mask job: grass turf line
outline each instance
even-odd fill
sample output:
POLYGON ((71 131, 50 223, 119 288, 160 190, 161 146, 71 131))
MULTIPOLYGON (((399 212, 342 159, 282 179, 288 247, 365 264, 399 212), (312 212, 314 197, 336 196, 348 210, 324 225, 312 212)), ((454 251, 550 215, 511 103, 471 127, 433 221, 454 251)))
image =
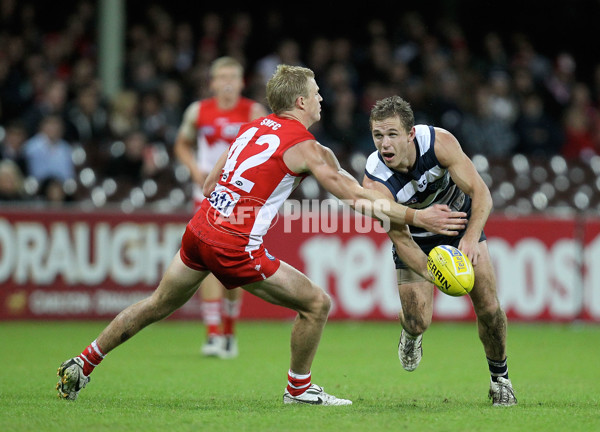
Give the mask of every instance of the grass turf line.
POLYGON ((509 370, 520 404, 512 408, 493 408, 487 398, 489 377, 483 352, 474 323, 434 323, 423 338, 424 357, 418 369, 410 374, 402 369, 397 358, 399 324, 375 322, 328 322, 313 367, 313 381, 335 395, 354 400, 351 407, 286 406, 281 403, 289 361, 290 322, 241 322, 238 326, 240 357, 228 361, 200 357, 199 349, 204 337, 204 327, 198 323, 166 321, 149 327, 110 354, 92 376, 92 380, 74 404, 55 398, 56 369, 63 360, 80 352, 104 327, 105 323, 40 322, 24 323, 0 323, 0 407, 0 431, 62 431, 76 428, 91 431, 143 430, 148 431, 232 431, 383 431, 404 427, 420 431, 478 431, 498 428, 503 431, 581 431, 600 430, 600 371, 597 365, 600 351, 600 326, 509 323, 509 370))

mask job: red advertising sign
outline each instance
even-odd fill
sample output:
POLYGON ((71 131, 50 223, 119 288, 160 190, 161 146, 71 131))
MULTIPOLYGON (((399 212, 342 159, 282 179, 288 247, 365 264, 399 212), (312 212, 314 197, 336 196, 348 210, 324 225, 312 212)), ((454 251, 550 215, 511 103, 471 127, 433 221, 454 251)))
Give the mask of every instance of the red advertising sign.
MULTIPOLYGON (((36 212, 20 210, 3 211, 0 215, 0 319, 109 319, 129 305, 150 294, 157 285, 164 270, 177 250, 189 214, 125 214, 118 212, 36 212)), ((496 271, 498 296, 509 317, 514 320, 568 321, 578 319, 600 323, 600 248, 600 219, 581 220, 537 217, 510 218, 493 215, 486 226, 489 247, 496 271)), ((370 218, 356 217, 347 209, 323 212, 322 206, 318 212, 288 212, 279 218, 265 238, 265 245, 270 252, 302 271, 332 296, 333 304, 330 319, 395 320, 400 308, 390 242, 384 232, 370 218)), ((435 291, 434 320, 473 320, 474 314, 468 297, 454 298, 435 291)), ((242 307, 242 319, 285 319, 294 317, 293 312, 245 294, 242 307)), ((172 319, 201 319, 200 296, 195 296, 185 306, 173 315, 172 319)))

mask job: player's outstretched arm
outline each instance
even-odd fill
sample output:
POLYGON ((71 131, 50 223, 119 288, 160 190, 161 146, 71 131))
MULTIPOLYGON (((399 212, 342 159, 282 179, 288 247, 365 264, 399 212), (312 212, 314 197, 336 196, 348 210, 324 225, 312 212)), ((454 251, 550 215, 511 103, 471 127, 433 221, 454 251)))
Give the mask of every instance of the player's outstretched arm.
MULTIPOLYGON (((312 139, 298 144, 285 152, 284 159, 286 164, 293 172, 310 172, 325 189, 341 200, 345 201, 354 209, 364 214, 392 224, 410 224, 427 228, 431 223, 433 211, 421 218, 418 211, 396 203, 387 196, 376 189, 367 189, 362 187, 357 180, 344 171, 332 151, 312 139)), ((462 218, 467 215, 463 213, 444 212, 437 209, 437 215, 442 217, 445 222, 441 224, 437 223, 438 228, 431 231, 443 233, 464 228, 465 222, 462 218), (439 230, 439 225, 443 225, 443 230, 439 230)))
MULTIPOLYGON (((410 224, 414 226, 420 227, 428 231, 449 236, 454 236, 458 235, 459 231, 465 228, 466 224, 466 213, 462 212, 454 212, 446 205, 437 204, 424 209, 415 211, 414 221, 410 224)), ((386 186, 365 176, 363 183, 363 188, 377 190, 389 199, 393 200, 393 196, 386 186)))
POLYGON ((412 225, 420 227, 430 232, 450 236, 454 236, 458 235, 460 230, 463 230, 466 226, 467 219, 466 218, 467 214, 463 212, 456 212, 452 210, 446 205, 436 204, 434 205, 422 210, 418 210, 415 215, 415 221, 412 225))

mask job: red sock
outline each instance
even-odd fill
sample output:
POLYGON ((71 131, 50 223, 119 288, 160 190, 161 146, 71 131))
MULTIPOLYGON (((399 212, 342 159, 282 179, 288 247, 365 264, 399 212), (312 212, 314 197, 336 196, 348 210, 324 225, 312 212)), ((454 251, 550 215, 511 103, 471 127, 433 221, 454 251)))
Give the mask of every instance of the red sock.
POLYGON ((304 375, 296 374, 289 370, 288 373, 288 380, 287 391, 293 396, 297 396, 303 393, 310 387, 311 383, 311 373, 304 375))
POLYGON ((233 335, 235 330, 235 323, 240 314, 241 300, 231 300, 224 298, 222 306, 222 315, 223 331, 224 335, 229 336, 233 335))
POLYGON ((103 359, 105 355, 95 341, 93 341, 79 356, 84 362, 83 369, 84 375, 88 376, 92 372, 96 366, 98 366, 103 359))
POLYGON ((231 317, 225 317, 225 315, 222 319, 223 325, 223 334, 227 336, 230 336, 234 334, 235 319, 231 317))
POLYGON ((220 326, 218 325, 208 325, 207 328, 207 335, 210 336, 216 336, 221 334, 220 326))
POLYGON ((218 335, 221 334, 221 314, 220 307, 221 309, 221 304, 220 300, 204 300, 202 305, 202 309, 204 321, 206 328, 208 336, 218 335))

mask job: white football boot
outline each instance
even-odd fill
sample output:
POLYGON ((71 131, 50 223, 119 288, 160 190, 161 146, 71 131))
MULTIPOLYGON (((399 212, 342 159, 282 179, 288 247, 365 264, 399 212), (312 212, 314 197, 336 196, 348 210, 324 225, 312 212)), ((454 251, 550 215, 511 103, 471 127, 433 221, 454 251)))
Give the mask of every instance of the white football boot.
POLYGON ((208 357, 218 357, 222 355, 224 344, 224 337, 219 335, 210 335, 205 343, 201 349, 201 354, 208 357))
POLYGON ((345 399, 338 398, 324 392, 323 388, 315 384, 311 384, 311 386, 303 393, 297 396, 292 396, 288 391, 286 387, 283 397, 283 404, 307 404, 311 405, 334 406, 352 405, 352 401, 345 399))
POLYGON ((223 337, 223 343, 221 352, 219 354, 220 359, 232 359, 238 356, 239 352, 236 338, 232 335, 228 335, 223 337))
POLYGON ((85 387, 90 380, 90 378, 83 373, 83 359, 76 357, 63 362, 58 369, 57 375, 59 378, 56 388, 58 391, 58 396, 63 399, 70 400, 76 400, 81 389, 85 387))
POLYGON ((407 371, 414 371, 418 366, 422 357, 422 335, 420 335, 415 338, 410 337, 404 330, 402 330, 398 348, 398 354, 402 367, 407 371))
POLYGON ((488 396, 492 401, 494 406, 512 406, 517 404, 517 399, 515 395, 513 390, 511 381, 505 378, 499 377, 497 382, 490 381, 490 387, 488 396))

